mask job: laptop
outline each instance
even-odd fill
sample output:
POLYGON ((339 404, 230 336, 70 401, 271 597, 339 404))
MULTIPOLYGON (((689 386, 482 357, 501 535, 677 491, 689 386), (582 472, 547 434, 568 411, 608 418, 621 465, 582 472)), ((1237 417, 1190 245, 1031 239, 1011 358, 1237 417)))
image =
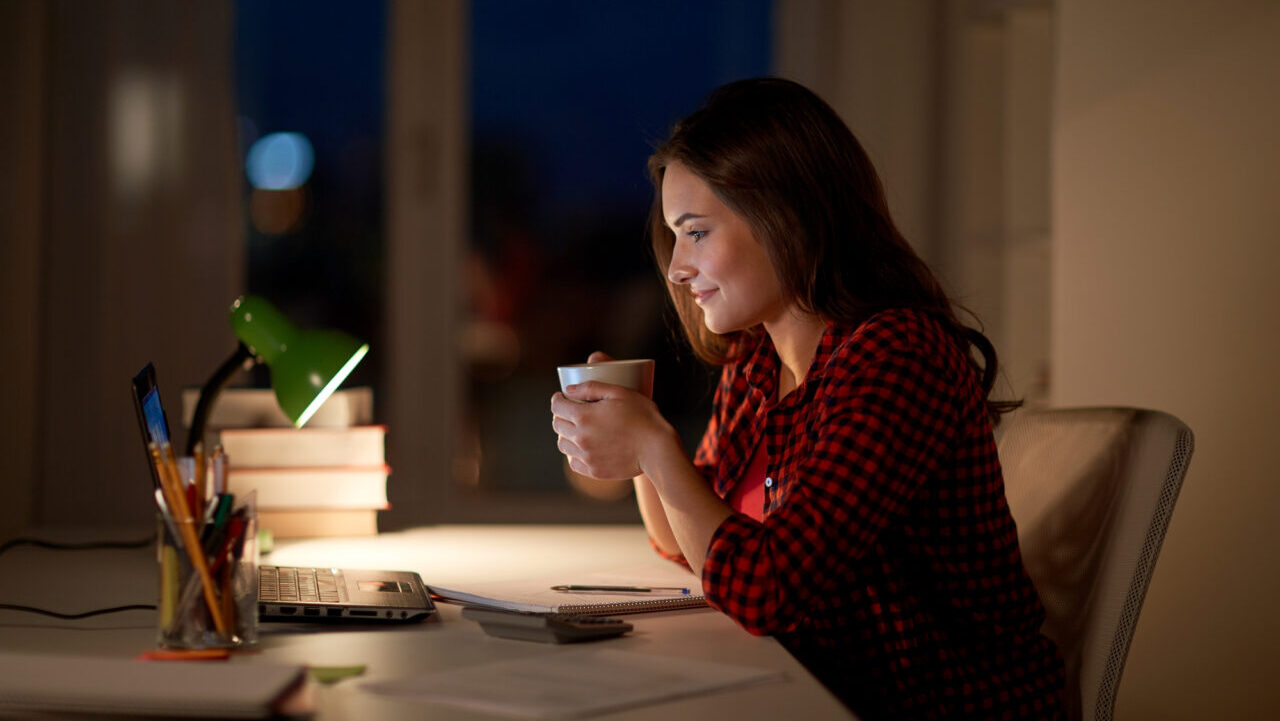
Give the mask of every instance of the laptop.
MULTIPOLYGON (((259 564, 258 603, 259 621, 305 621, 401 623, 424 619, 434 614, 436 609, 419 574, 413 572, 319 567, 287 567, 259 564)), ((148 447, 149 443, 172 442, 153 363, 148 363, 132 380, 132 398, 142 437, 142 445, 147 465, 158 488, 159 482, 148 447)))

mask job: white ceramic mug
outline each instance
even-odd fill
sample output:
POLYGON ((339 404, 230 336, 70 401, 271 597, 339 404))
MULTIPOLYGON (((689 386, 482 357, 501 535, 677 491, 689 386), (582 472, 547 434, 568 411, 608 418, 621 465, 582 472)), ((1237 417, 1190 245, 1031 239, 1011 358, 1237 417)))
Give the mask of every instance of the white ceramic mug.
POLYGON ((557 369, 562 391, 568 386, 589 381, 597 381, 622 386, 639 392, 648 397, 652 397, 655 362, 651 359, 633 359, 629 360, 617 360, 560 366, 557 369))

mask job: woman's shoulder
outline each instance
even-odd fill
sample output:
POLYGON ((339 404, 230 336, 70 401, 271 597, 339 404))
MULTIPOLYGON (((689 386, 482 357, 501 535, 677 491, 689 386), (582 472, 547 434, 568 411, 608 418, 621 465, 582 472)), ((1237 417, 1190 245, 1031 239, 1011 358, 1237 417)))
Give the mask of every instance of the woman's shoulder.
POLYGON ((909 308, 893 308, 877 312, 857 325, 833 327, 824 368, 827 383, 837 387, 851 382, 860 386, 859 378, 887 373, 896 377, 908 372, 918 378, 931 377, 937 383, 951 385, 964 384, 972 372, 971 364, 967 359, 966 348, 937 316, 927 311, 909 308))
POLYGON ((856 326, 834 327, 835 343, 827 360, 819 393, 827 407, 838 409, 852 396, 859 396, 868 388, 891 388, 903 393, 927 392, 936 396, 946 395, 957 397, 980 393, 964 348, 942 319, 927 311, 908 308, 893 308, 877 312, 856 326))
POLYGON ((859 324, 836 330, 841 340, 832 358, 856 356, 864 357, 892 353, 920 354, 931 356, 957 349, 958 345, 941 320, 930 312, 911 308, 890 308, 875 313, 859 324))

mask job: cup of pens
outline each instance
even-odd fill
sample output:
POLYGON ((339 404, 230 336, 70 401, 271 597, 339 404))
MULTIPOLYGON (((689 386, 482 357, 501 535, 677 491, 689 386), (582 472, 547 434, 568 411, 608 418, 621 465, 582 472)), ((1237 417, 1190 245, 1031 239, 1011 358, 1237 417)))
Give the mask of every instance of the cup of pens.
POLYGON ((240 647, 257 642, 257 515, 253 492, 239 499, 226 492, 226 459, 219 448, 206 456, 198 446, 193 457, 176 458, 170 444, 149 445, 157 480, 157 560, 160 578, 157 623, 157 644, 164 648, 190 649, 240 647))

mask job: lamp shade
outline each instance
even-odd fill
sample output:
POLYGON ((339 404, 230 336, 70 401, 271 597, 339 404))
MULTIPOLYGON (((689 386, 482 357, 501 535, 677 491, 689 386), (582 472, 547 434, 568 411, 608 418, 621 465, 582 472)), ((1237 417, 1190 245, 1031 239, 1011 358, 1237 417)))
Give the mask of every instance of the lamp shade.
POLYGON ((231 310, 233 330, 240 341, 270 369, 272 386, 280 408, 296 427, 302 427, 331 394, 337 389, 368 352, 368 346, 345 333, 332 330, 303 330, 293 325, 269 302, 259 296, 245 295, 234 301, 231 310))

